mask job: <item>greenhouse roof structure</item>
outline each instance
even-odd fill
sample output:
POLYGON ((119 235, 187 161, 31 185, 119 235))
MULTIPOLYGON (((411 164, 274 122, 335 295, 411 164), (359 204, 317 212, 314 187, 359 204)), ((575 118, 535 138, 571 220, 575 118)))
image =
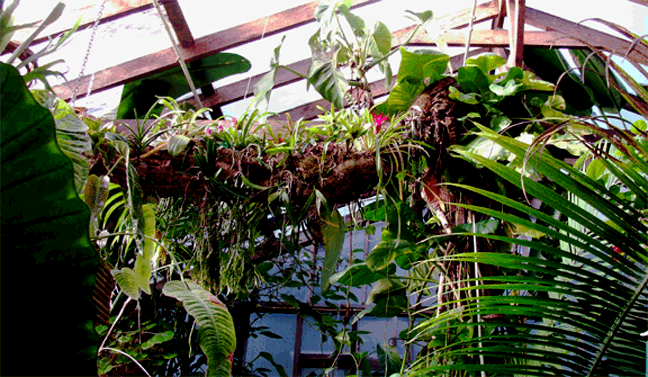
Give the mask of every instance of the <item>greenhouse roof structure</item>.
MULTIPOLYGON (((310 63, 308 40, 314 29, 314 12, 318 2, 281 1, 275 2, 243 1, 235 8, 213 9, 201 2, 177 0, 160 0, 159 4, 172 26, 176 52, 150 0, 117 0, 75 1, 69 0, 63 17, 41 34, 40 42, 67 29, 80 17, 81 24, 73 42, 48 59, 65 59, 67 82, 61 81, 53 88, 62 99, 70 100, 75 94, 80 98, 92 94, 78 103, 101 114, 117 106, 121 86, 179 65, 179 60, 189 63, 220 52, 235 52, 252 62, 250 70, 200 88, 202 105, 212 108, 222 108, 223 113, 235 116, 243 111, 253 96, 253 87, 268 69, 273 50, 286 35, 279 62, 298 73, 306 74, 310 63)), ((439 38, 446 44, 456 66, 463 58, 464 46, 468 40, 472 54, 493 51, 509 58, 510 65, 521 65, 523 61, 523 46, 562 48, 596 47, 622 55, 627 53, 638 62, 648 63, 648 48, 641 44, 634 44, 625 36, 596 19, 618 23, 637 35, 646 34, 647 2, 643 0, 619 1, 612 6, 605 2, 573 1, 568 8, 561 1, 506 0, 441 2, 371 0, 355 2, 353 6, 370 24, 376 21, 385 22, 392 32, 392 48, 399 46, 415 26, 404 16, 406 10, 421 11, 428 9, 433 10, 433 20, 426 33, 420 32, 409 45, 435 47, 439 38)), ((275 93, 269 110, 280 114, 288 111, 294 119, 315 117, 321 112, 316 106, 329 107, 312 89, 307 93, 304 79, 287 70, 280 70, 275 81, 275 93)), ((22 12, 15 17, 25 21, 38 19, 38 13, 23 0, 22 12)), ((376 79, 372 84, 375 98, 388 93, 383 81, 376 79)))

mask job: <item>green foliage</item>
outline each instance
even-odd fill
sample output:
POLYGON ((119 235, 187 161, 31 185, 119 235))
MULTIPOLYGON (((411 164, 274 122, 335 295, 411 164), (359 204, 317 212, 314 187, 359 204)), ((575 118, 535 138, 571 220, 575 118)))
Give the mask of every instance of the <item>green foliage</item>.
POLYGON ((57 142, 62 151, 72 160, 74 171, 74 180, 76 189, 79 194, 83 191, 84 184, 89 172, 90 164, 88 157, 91 153, 92 149, 91 140, 88 134, 88 127, 80 117, 76 115, 74 109, 65 102, 59 99, 51 91, 35 90, 31 92, 40 104, 52 112, 55 121, 57 142))
POLYGON ((419 52, 410 52, 401 46, 402 61, 399 68, 396 86, 393 88, 387 100, 375 108, 376 113, 392 114, 407 111, 418 95, 421 94, 426 87, 434 84, 442 78, 449 61, 448 55, 425 51, 419 52))
POLYGON ((324 246, 326 253, 322 270, 321 283, 322 292, 325 293, 328 289, 330 284, 329 279, 333 274, 337 266, 339 260, 340 254, 342 250, 346 232, 346 228, 344 220, 338 210, 334 210, 329 217, 325 219, 325 223, 322 228, 324 246))
MULTIPOLYGON (((531 229, 561 241, 560 246, 541 240, 530 240, 487 234, 482 237, 505 241, 531 250, 530 255, 520 255, 482 252, 458 254, 444 258, 449 260, 481 263, 500 267, 508 272, 503 276, 479 278, 465 289, 474 293, 462 302, 463 312, 450 313, 451 318, 460 320, 481 315, 482 321, 477 323, 463 322, 444 324, 442 317, 431 318, 420 325, 420 329, 435 328, 445 330, 497 325, 502 330, 469 339, 456 339, 452 346, 465 345, 450 351, 450 355, 491 357, 502 353, 525 361, 517 364, 505 364, 492 358, 484 365, 472 365, 469 370, 492 372, 503 371, 530 375, 561 374, 567 371, 576 375, 623 375, 644 373, 645 345, 639 334, 645 330, 646 288, 648 281, 645 274, 647 235, 646 222, 641 220, 645 202, 623 200, 600 183, 569 165, 552 157, 546 150, 541 154, 529 149, 529 145, 484 129, 482 134, 521 158, 528 160, 527 164, 576 198, 578 202, 562 196, 542 183, 524 177, 514 169, 474 154, 459 152, 464 156, 480 163, 511 183, 524 188, 529 196, 537 198, 571 221, 564 222, 523 203, 473 187, 466 187, 525 215, 515 215, 478 206, 461 205, 468 209, 531 229), (504 289, 509 293, 502 296, 476 296, 476 290, 504 289), (488 316, 497 318, 496 322, 483 320, 488 316), (623 251, 623 257, 616 252, 615 248, 623 251)), ((639 198, 648 196, 644 182, 648 169, 634 165, 635 175, 621 160, 604 157, 609 174, 615 175, 623 186, 639 198)), ((625 147, 623 155, 637 154, 646 160, 645 150, 636 148, 636 140, 619 129, 616 145, 625 147)), ((418 370, 466 370, 464 365, 423 365, 433 356, 429 355, 414 367, 418 370)))
POLYGON ((137 361, 140 365, 144 364, 151 369, 160 366, 170 359, 177 357, 178 353, 171 351, 174 340, 174 330, 164 330, 161 325, 149 320, 136 321, 130 318, 122 321, 114 327, 116 321, 120 321, 120 317, 111 317, 111 328, 105 325, 98 325, 95 329, 100 336, 106 338, 104 350, 113 352, 101 352, 101 356, 98 361, 97 370, 98 375, 122 373, 130 368, 134 367, 133 363, 137 361), (123 353, 114 352, 121 349, 123 353))
POLYGON ((31 348, 35 340, 49 351, 39 357, 40 362, 31 366, 30 374, 93 374, 98 341, 92 330, 92 322, 95 314, 91 299, 95 272, 99 262, 98 255, 89 242, 88 231, 90 214, 88 207, 78 198, 74 184, 72 164, 56 143, 54 118, 48 109, 41 107, 28 90, 22 77, 16 68, 0 62, 0 105, 2 109, 0 147, 2 206, 3 279, 21 281, 21 289, 2 289, 3 306, 21 309, 3 312, 4 323, 23 323, 29 326, 3 327, 3 342, 10 342, 13 347, 3 349, 3 374, 21 374, 25 367, 17 360, 24 360, 24 350, 31 348), (74 298, 76 309, 72 312, 48 313, 48 321, 42 321, 42 309, 59 307, 62 293, 74 298), (25 292, 40 292, 37 300, 26 299, 25 292), (60 347, 60 339, 68 339, 71 343, 70 347, 60 347), (29 278, 16 276, 15 271, 28 272, 29 278), (60 362, 64 358, 72 363, 63 367, 60 362))
MULTIPOLYGON (((337 1, 330 3, 321 1, 315 12, 315 17, 318 22, 319 28, 309 41, 312 54, 312 61, 308 73, 308 86, 313 85, 318 92, 336 108, 344 108, 345 102, 369 107, 373 107, 373 98, 366 75, 371 70, 377 66, 385 76, 386 88, 390 87, 393 73, 387 58, 398 50, 391 50, 391 33, 384 23, 378 22, 370 30, 362 18, 352 13, 350 9, 350 2, 337 1), (351 70, 350 77, 345 76, 341 69, 349 66, 351 70), (350 28, 352 35, 345 33, 350 28)), ((418 25, 404 44, 408 44, 420 27, 431 19, 432 13, 429 11, 421 13, 410 12, 418 25)), ((387 113, 387 109, 382 109, 379 113, 387 113)))
POLYGON ((229 376, 231 372, 231 358, 236 346, 236 339, 233 329, 233 320, 225 305, 216 297, 192 281, 187 280, 183 281, 170 281, 163 287, 163 293, 168 296, 174 297, 182 302, 187 312, 197 321, 199 343, 208 360, 207 376, 229 376))
MULTIPOLYGON (((148 111, 157 101, 158 97, 166 97, 177 98, 189 92, 190 87, 180 67, 178 66, 136 81, 125 84, 117 113, 117 119, 136 119, 138 114, 142 114, 148 111)), ((192 79, 197 88, 204 87, 212 84, 213 82, 232 75, 247 72, 251 66, 248 60, 236 54, 226 53, 218 53, 188 64, 188 69, 192 79)), ((158 108, 153 111, 152 115, 160 115, 162 109, 158 108)))
MULTIPOLYGON (((58 20, 62 14, 65 7, 63 2, 57 3, 45 19, 41 21, 22 25, 13 25, 13 13, 19 4, 19 0, 15 0, 9 5, 6 8, 0 4, 0 51, 4 51, 16 30, 37 27, 13 52, 6 60, 6 64, 13 64, 16 68, 21 69, 36 62, 40 58, 55 52, 64 46, 69 42, 70 38, 80 25, 81 17, 70 30, 62 34, 56 38, 50 38, 44 47, 32 54, 26 59, 15 64, 14 61, 26 50, 31 47, 33 42, 43 30, 58 20)), ((60 72, 49 69, 55 65, 62 62, 62 60, 58 60, 36 67, 25 74, 23 78, 27 84, 34 80, 40 80, 50 92, 52 89, 47 80, 47 77, 52 75, 63 76, 60 72)))

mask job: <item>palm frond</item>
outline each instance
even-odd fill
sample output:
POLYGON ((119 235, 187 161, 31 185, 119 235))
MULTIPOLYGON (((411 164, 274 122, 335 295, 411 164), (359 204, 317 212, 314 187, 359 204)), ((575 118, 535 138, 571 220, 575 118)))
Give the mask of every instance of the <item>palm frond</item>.
MULTIPOLYGON (((491 375, 639 375, 645 373, 646 344, 640 334, 648 329, 648 229, 645 218, 645 200, 631 200, 562 161, 554 158, 545 150, 541 153, 529 153, 534 147, 485 129, 480 134, 516 155, 545 179, 530 179, 515 163, 510 166, 464 151, 457 151, 460 155, 489 169, 543 203, 546 208, 542 210, 498 194, 463 185, 456 185, 485 196, 510 211, 500 211, 474 205, 456 204, 469 210, 531 229, 547 236, 538 239, 490 234, 476 236, 509 243, 522 252, 501 253, 487 252, 466 253, 437 257, 439 262, 470 262, 498 267, 502 275, 465 279, 462 299, 442 304, 461 308, 423 321, 415 329, 415 341, 443 331, 457 334, 468 328, 472 337, 459 337, 416 360, 411 369, 413 375, 453 370, 484 371, 491 375), (473 358, 471 365, 440 362, 440 355, 447 359, 473 358), (551 187, 557 186, 579 201, 571 200, 551 187), (483 295, 485 290, 504 292, 500 295, 483 295), (483 331, 480 337, 475 330, 479 325, 483 331), (486 362, 476 362, 480 356, 486 362)), ((627 134, 613 141, 619 153, 599 156, 610 175, 616 176, 624 193, 631 193, 634 198, 648 198, 646 161, 648 156, 640 144, 627 134)))

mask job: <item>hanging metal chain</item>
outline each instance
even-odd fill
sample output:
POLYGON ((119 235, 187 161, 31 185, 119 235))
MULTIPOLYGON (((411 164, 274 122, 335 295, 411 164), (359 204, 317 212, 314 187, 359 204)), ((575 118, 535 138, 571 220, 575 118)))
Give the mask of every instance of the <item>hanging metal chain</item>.
MULTIPOLYGON (((96 18, 92 27, 91 35, 84 59, 82 65, 81 69, 74 88, 71 99, 71 104, 72 108, 74 108, 77 95, 79 91, 81 82, 81 78, 83 77, 86 66, 89 59, 90 53, 96 34, 100 20, 106 5, 107 0, 103 0, 102 4, 101 4, 96 18)), ((88 94, 91 89, 92 82, 88 88, 88 94)))

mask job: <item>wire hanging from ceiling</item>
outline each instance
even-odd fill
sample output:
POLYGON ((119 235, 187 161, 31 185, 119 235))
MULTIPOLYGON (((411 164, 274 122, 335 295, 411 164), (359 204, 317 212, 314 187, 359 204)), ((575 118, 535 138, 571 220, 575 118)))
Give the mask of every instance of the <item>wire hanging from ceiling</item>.
MULTIPOLYGON (((264 23, 264 27, 260 38, 259 41, 262 41, 264 38, 266 32, 267 26, 269 19, 269 15, 267 15, 264 23)), ((244 96, 243 100, 245 100, 247 97, 249 90, 251 82, 252 76, 252 74, 250 74, 244 94, 244 96)))
POLYGON ((161 7, 158 0, 153 0, 156 9, 164 27, 170 39, 175 53, 178 61, 181 67, 183 73, 190 87, 196 101, 200 109, 204 107, 196 88, 194 83, 190 75, 185 62, 181 55, 178 45, 174 38, 173 34, 169 25, 169 22, 162 11, 161 7))

